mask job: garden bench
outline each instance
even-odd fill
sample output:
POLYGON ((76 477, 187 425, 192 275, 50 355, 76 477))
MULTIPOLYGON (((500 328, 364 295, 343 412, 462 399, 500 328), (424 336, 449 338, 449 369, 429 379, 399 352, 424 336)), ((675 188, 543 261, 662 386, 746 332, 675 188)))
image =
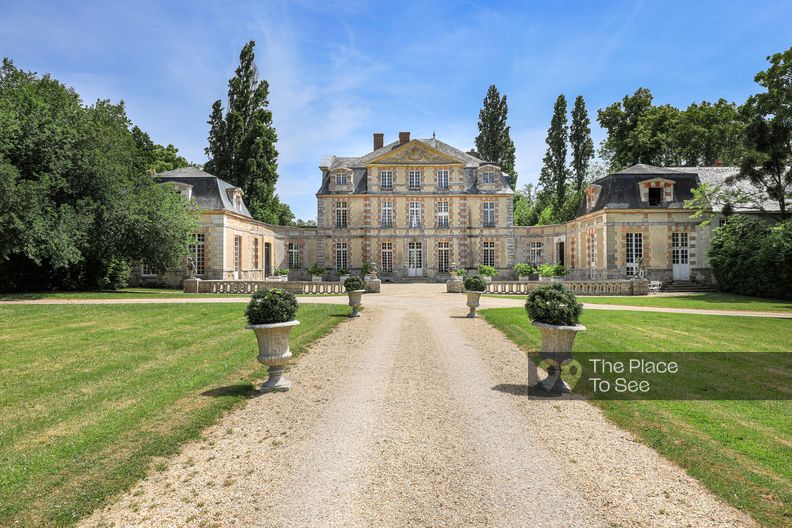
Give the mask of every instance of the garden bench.
POLYGON ((662 283, 661 281, 650 281, 649 286, 648 293, 650 294, 654 293, 658 293, 661 291, 662 283))

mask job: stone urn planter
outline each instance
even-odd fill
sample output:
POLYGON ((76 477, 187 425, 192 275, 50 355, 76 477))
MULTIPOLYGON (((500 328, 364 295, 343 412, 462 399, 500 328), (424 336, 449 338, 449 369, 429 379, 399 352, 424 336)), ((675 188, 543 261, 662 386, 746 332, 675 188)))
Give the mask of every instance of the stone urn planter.
POLYGON ((482 279, 486 282, 492 282, 493 278, 490 276, 482 276, 482 279))
POLYGON ((322 275, 312 275, 311 279, 313 283, 314 282, 322 282, 322 275))
POLYGON ((360 317, 359 309, 362 303, 362 296, 365 292, 364 288, 359 290, 355 290, 347 291, 349 301, 348 303, 352 308, 352 312, 350 317, 360 317))
POLYGON ((246 311, 248 323, 246 327, 254 332, 258 345, 258 352, 257 361, 268 367, 269 377, 259 390, 264 393, 278 391, 285 391, 291 389, 291 382, 283 376, 284 369, 292 356, 290 351, 289 340, 292 329, 301 323, 294 319, 299 305, 294 294, 279 288, 272 288, 257 291, 252 295, 246 311))
POLYGON ((279 323, 254 325, 249 324, 245 328, 253 330, 257 339, 259 351, 257 358, 258 362, 268 367, 269 378, 261 387, 260 391, 264 393, 278 391, 288 391, 292 385, 290 381, 283 376, 285 366, 292 357, 289 344, 290 334, 293 327, 300 324, 298 320, 279 323))
POLYGON ((572 388, 561 378, 562 367, 573 359, 572 350, 575 336, 587 328, 578 322, 582 311, 582 305, 577 302, 575 294, 560 283, 552 283, 533 290, 528 296, 525 307, 533 326, 539 329, 541 339, 540 354, 548 375, 540 384, 545 391, 555 393, 570 392, 572 388))
POLYGON ((466 304, 469 308, 469 312, 466 317, 469 318, 476 318, 477 314, 476 310, 480 303, 481 294, 487 289, 486 283, 481 276, 472 276, 464 279, 464 285, 466 292, 467 301, 466 304))
POLYGON ((349 274, 345 274, 343 275, 339 275, 339 282, 343 283, 344 282, 349 278, 350 278, 350 276, 349 274))
POLYGON ((523 276, 519 276, 518 279, 519 282, 529 282, 530 280, 530 275, 525 275, 523 276))
POLYGON ((539 277, 539 281, 542 282, 552 282, 553 277, 551 276, 544 276, 540 275, 539 277))

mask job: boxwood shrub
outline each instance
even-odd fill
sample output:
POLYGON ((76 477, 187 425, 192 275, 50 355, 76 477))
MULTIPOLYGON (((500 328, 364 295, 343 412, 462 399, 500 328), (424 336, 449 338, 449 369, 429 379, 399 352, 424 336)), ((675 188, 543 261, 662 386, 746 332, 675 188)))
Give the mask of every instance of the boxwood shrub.
POLYGON ((477 276, 469 276, 464 279, 464 286, 465 290, 469 291, 473 291, 482 292, 486 290, 486 283, 481 277, 477 276))
POLYGON ((348 292, 356 290, 361 290, 365 289, 365 282, 361 277, 357 276, 352 276, 345 280, 344 283, 345 290, 348 292))
POLYGON ((296 296, 292 293, 279 288, 270 288, 272 289, 259 290, 253 294, 247 307, 246 314, 248 323, 252 325, 280 323, 294 320, 298 307, 296 296))
POLYGON ((561 283, 553 283, 535 289, 529 293, 525 306, 529 318, 533 321, 553 325, 573 326, 579 324, 579 319, 582 312, 582 304, 577 302, 575 294, 569 290, 561 283))

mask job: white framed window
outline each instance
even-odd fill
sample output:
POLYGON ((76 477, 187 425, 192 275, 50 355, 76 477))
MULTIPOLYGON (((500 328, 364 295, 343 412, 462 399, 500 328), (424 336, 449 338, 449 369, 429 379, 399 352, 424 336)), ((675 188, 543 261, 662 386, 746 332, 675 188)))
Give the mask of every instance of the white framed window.
POLYGON ((392 242, 383 242, 381 246, 381 258, 380 267, 383 272, 393 272, 393 249, 392 242))
POLYGON ((442 202, 437 202, 437 228, 449 228, 449 202, 445 201, 440 201, 442 202))
POLYGON ((437 188, 440 190, 447 190, 449 185, 449 170, 437 170, 437 188))
POLYGON ((393 201, 382 201, 381 216, 381 228, 393 228, 393 201))
POLYGON ((718 227, 722 227, 726 225, 726 219, 725 217, 721 217, 718 221, 718 227))
POLYGON ((589 268, 590 278, 595 280, 596 276, 596 261, 597 257, 596 246, 596 232, 590 232, 588 236, 587 243, 587 263, 589 268))
POLYGON ((536 266, 542 262, 543 248, 543 242, 529 242, 529 248, 528 246, 529 253, 528 260, 531 265, 536 266))
POLYGON ((495 202, 483 202, 483 225, 490 227, 495 226, 495 202))
POLYGON ((253 269, 258 270, 260 265, 259 252, 259 239, 255 237, 252 241, 251 250, 251 261, 253 264, 253 269))
POLYGON ((348 205, 347 202, 336 202, 336 228, 346 228, 347 226, 348 205))
POLYGON ((634 276, 636 272, 638 264, 643 256, 643 233, 626 233, 626 272, 627 276, 634 276))
POLYGON ((336 185, 346 185, 348 180, 347 179, 347 173, 341 172, 339 172, 335 174, 335 181, 336 185))
POLYGON ((234 197, 234 205, 235 209, 237 212, 241 212, 242 208, 243 200, 242 202, 242 197, 238 192, 234 197))
POLYGON ((689 264, 688 237, 688 233, 684 232, 672 232, 672 264, 689 264))
POLYGON ((449 268, 450 256, 450 242, 438 242, 438 271, 442 273, 448 272, 449 268))
POLYGON ((380 188, 383 190, 393 190, 393 174, 391 170, 380 170, 380 188))
POLYGON ((346 242, 340 242, 336 244, 336 270, 348 269, 348 247, 346 242))
POLYGON ((421 185, 421 170, 408 170, 408 186, 410 190, 416 190, 420 189, 421 185))
POLYGON ((409 202, 409 228, 419 228, 421 225, 421 202, 409 202))
POLYGON ((495 179, 494 177, 494 173, 490 171, 488 171, 482 173, 482 182, 486 184, 490 184, 494 183, 495 179))
POLYGON ((490 241, 483 242, 483 247, 482 264, 489 266, 495 266, 495 242, 490 241))
POLYGON ((234 237, 234 271, 239 272, 241 269, 241 260, 242 242, 242 237, 238 235, 234 237))
POLYGON ((289 269, 299 269, 300 265, 300 259, 299 248, 298 244, 294 243, 288 243, 287 247, 288 265, 289 269))
POLYGON ((189 247, 189 252, 193 259, 195 267, 195 273, 197 276, 201 276, 205 274, 205 234, 198 233, 193 236, 193 242, 189 247))
POLYGON ((144 262, 141 266, 141 275, 145 277, 157 276, 158 274, 157 270, 155 268, 151 267, 144 262))

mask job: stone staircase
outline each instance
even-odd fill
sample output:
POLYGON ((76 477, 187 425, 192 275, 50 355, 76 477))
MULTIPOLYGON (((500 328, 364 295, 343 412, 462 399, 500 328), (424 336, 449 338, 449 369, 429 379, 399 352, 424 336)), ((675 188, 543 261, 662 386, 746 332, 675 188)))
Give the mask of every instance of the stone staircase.
POLYGON ((714 292, 718 290, 712 285, 699 283, 691 281, 682 281, 678 280, 663 286, 661 290, 663 292, 691 293, 698 292, 714 292))

